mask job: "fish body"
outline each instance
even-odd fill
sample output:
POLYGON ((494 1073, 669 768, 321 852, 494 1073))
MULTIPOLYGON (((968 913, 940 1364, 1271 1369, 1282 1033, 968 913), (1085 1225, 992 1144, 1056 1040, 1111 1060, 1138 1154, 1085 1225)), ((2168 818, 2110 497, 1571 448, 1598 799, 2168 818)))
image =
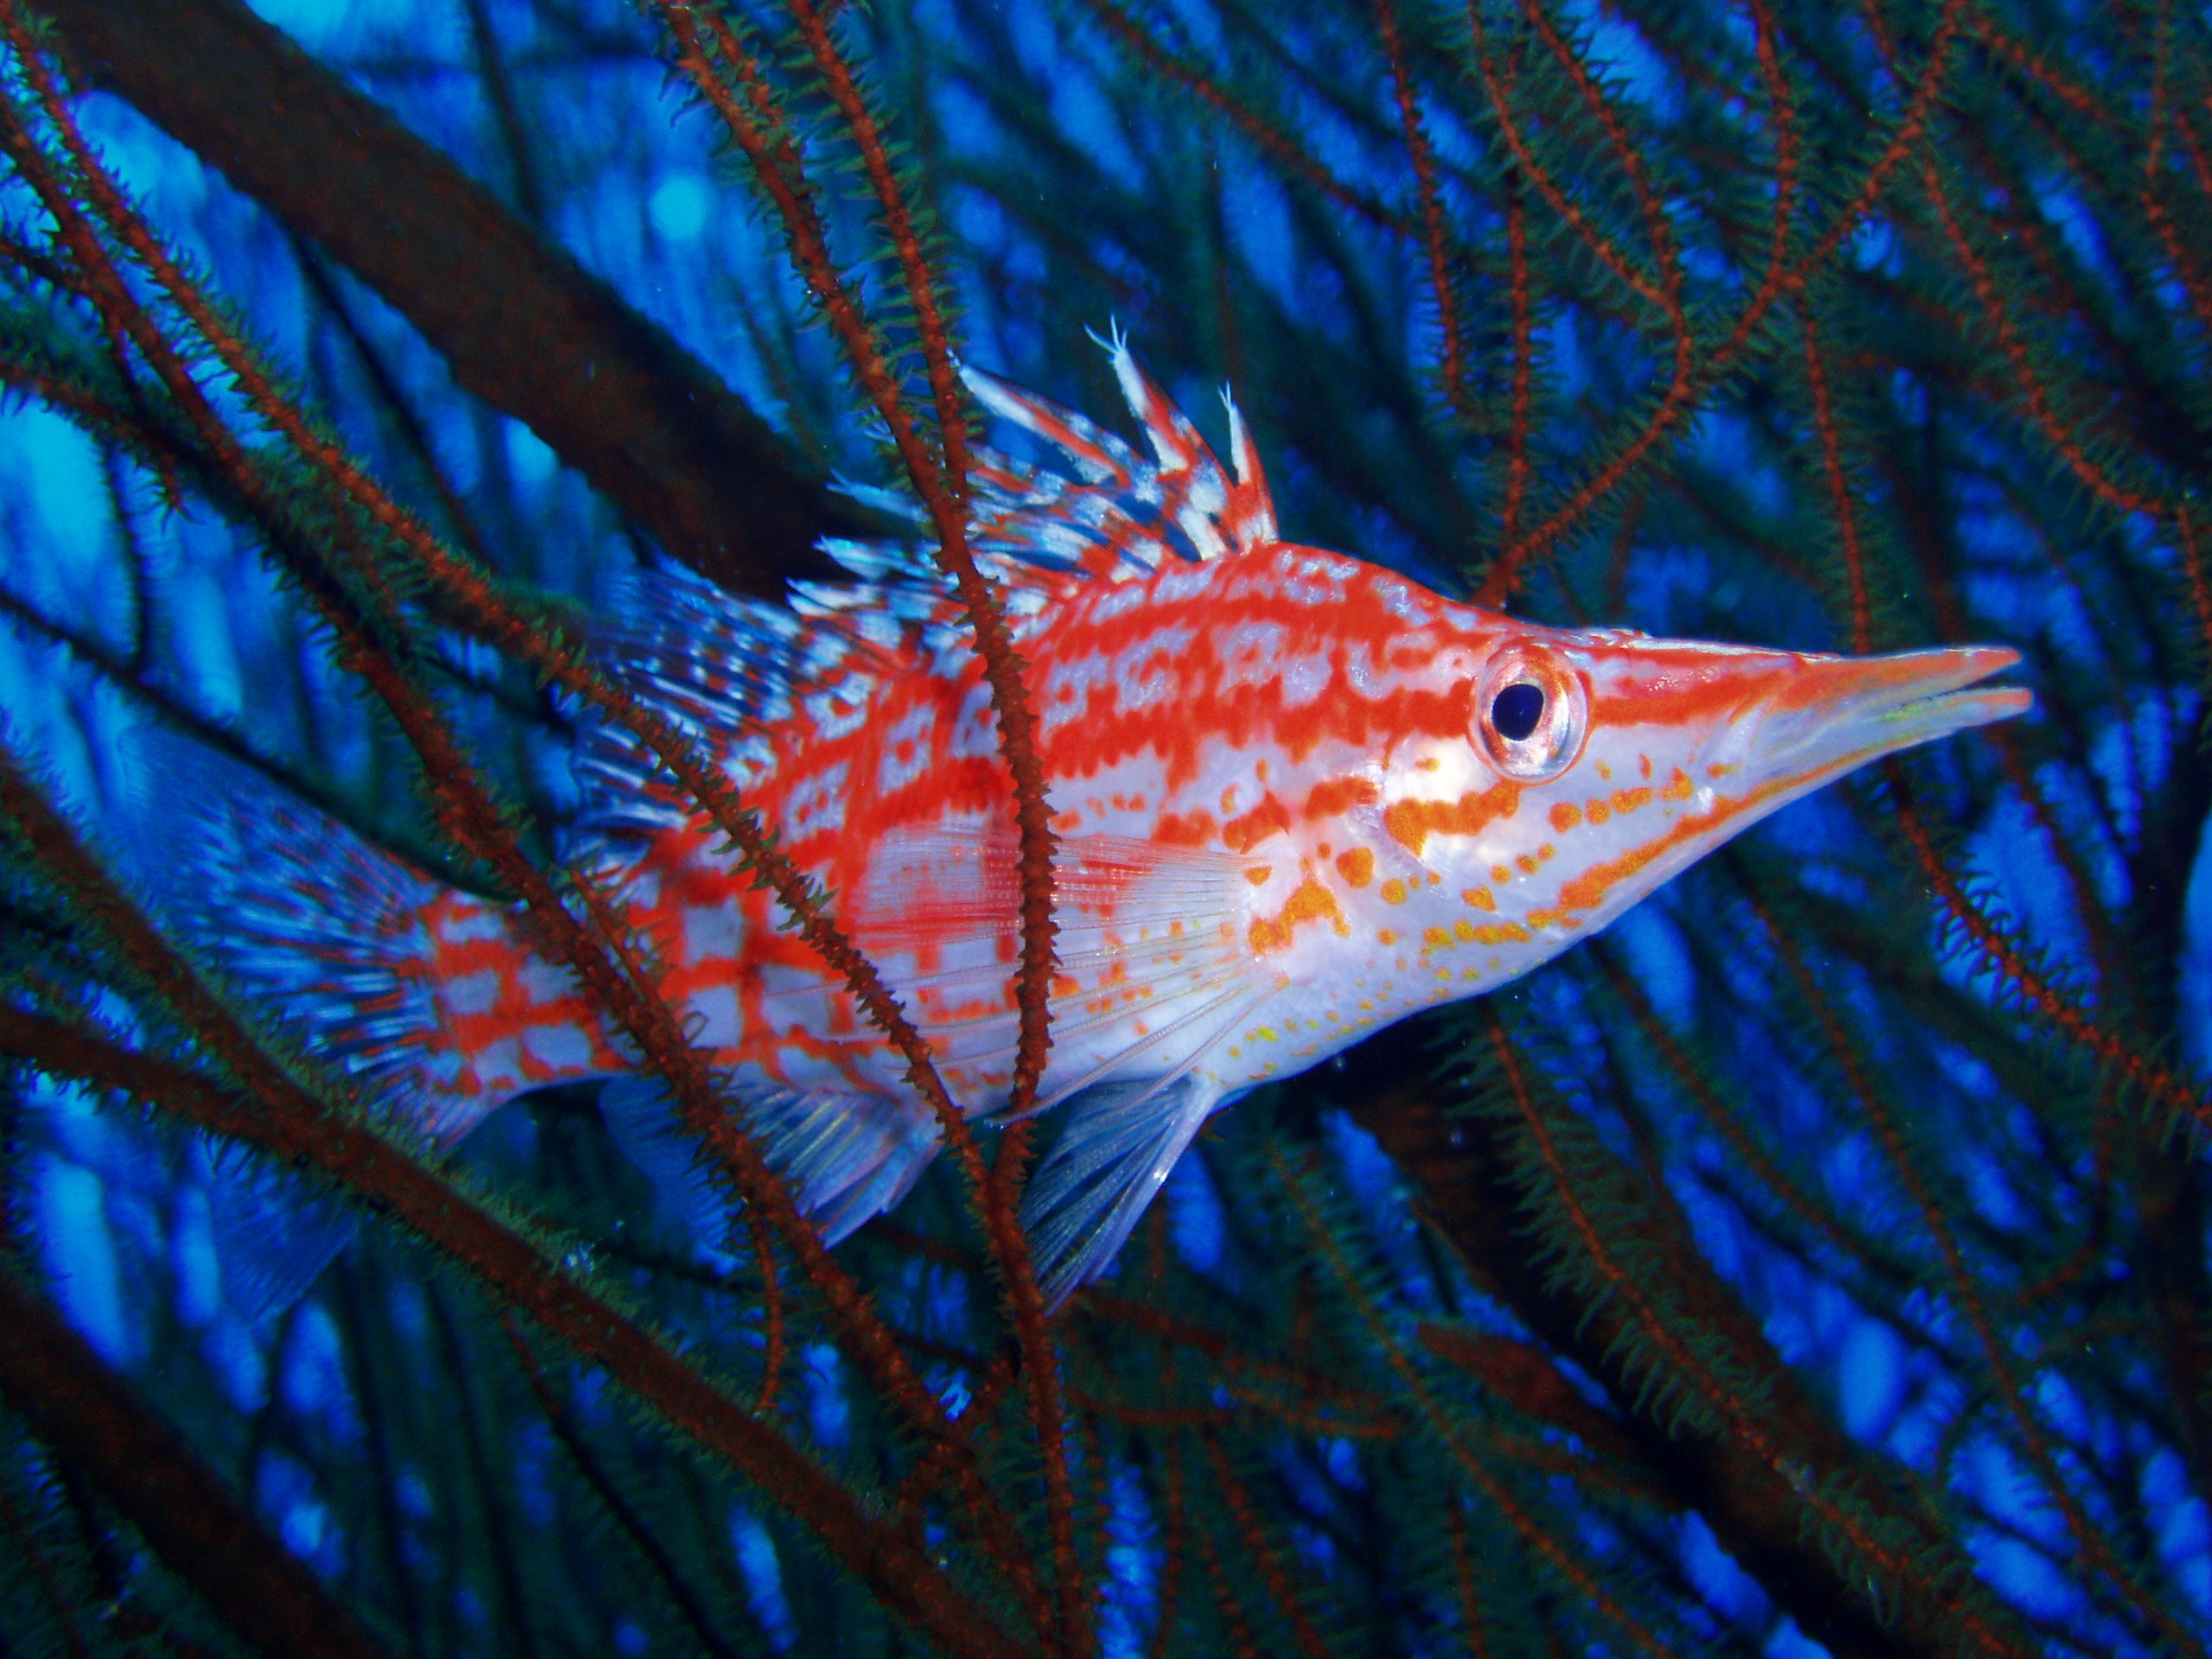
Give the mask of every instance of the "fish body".
MULTIPOLYGON (((2025 692, 1967 689, 2016 659, 2008 650, 1971 648, 1857 659, 1546 628, 1447 600, 1384 568, 1280 539, 1259 461, 1232 405, 1227 469, 1116 342, 1115 367, 1154 452, 1146 459, 1083 419, 981 375, 969 380, 986 405, 1058 449, 1062 471, 987 457, 973 480, 974 546, 1003 594, 1032 702, 1056 846, 1052 1046, 1037 1101, 1071 1120, 1030 1188, 1026 1217, 1055 1299, 1105 1265, 1208 1113, 1262 1081, 1298 1072, 1418 1009, 1491 990, 1556 955, 1760 817, 1875 756, 2022 710, 2025 692)), ((909 552, 834 543, 856 584, 798 588, 790 612, 728 596, 690 577, 654 577, 632 601, 644 625, 606 643, 615 677, 697 738, 799 867, 836 894, 835 913, 928 1039, 954 1100, 977 1119, 1006 1109, 1015 1058, 1019 893, 1011 787, 982 665, 942 579, 909 552)), ((581 752, 588 849, 657 959, 662 991, 721 1071, 771 1160, 832 1240, 899 1200, 938 1149, 936 1124, 904 1083, 905 1064, 689 801, 617 728, 601 728, 581 752)), ((356 929, 389 981, 367 1033, 358 962, 308 1000, 327 1031, 397 1089, 435 1135, 455 1137, 514 1093, 569 1077, 630 1076, 625 1046, 512 915, 482 900, 385 871, 350 887, 382 893, 356 929)), ((299 944, 297 883, 246 938, 253 958, 299 944)), ((643 1122, 658 1100, 634 1082, 608 1091, 611 1121, 643 1122)), ((322 921, 313 959, 346 954, 322 921)))

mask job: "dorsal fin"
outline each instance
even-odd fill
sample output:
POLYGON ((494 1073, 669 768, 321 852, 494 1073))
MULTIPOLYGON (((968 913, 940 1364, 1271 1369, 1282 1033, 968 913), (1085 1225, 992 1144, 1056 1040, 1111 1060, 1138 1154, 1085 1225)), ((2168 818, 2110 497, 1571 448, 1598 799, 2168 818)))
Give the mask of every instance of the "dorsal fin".
POLYGON ((1036 580, 1014 566, 1118 581, 1149 573, 1171 556, 1198 563, 1268 544, 1278 537, 1272 501, 1249 434, 1227 393, 1234 475, 1224 470, 1191 422, 1144 372, 1118 331, 1106 345, 1128 406, 1139 420, 1155 460, 1141 460, 1127 443, 1083 417, 977 370, 963 367, 963 378, 984 407, 1057 448, 1071 462, 1075 477, 1025 467, 986 451, 973 474, 977 553, 992 561, 991 575, 1016 585, 1036 580))
MULTIPOLYGON (((1128 405, 1141 423, 1154 459, 1086 419, 981 372, 963 367, 964 378, 986 408, 1046 442, 1065 459, 1066 473, 982 451, 971 474, 970 526, 978 564, 996 581, 1020 638, 1071 581, 1122 581, 1149 574, 1171 557, 1197 563, 1271 544, 1277 536, 1274 508, 1250 435, 1232 402, 1227 404, 1234 474, 1225 471, 1197 430, 1137 364, 1119 331, 1105 345, 1128 405)), ((830 539, 822 548, 859 580, 849 584, 794 582, 789 608, 727 594, 687 571, 665 569, 633 576, 613 607, 622 619, 597 640, 600 659, 626 691, 694 734, 741 789, 768 763, 760 728, 789 716, 799 699, 817 695, 867 702, 878 666, 908 651, 933 655, 948 672, 969 649, 964 620, 925 547, 830 539)), ((575 768, 584 788, 586 832, 620 837, 671 826, 688 818, 693 804, 620 727, 592 721, 581 741, 575 768)), ((849 493, 922 524, 911 503, 887 493, 849 486, 849 493)))

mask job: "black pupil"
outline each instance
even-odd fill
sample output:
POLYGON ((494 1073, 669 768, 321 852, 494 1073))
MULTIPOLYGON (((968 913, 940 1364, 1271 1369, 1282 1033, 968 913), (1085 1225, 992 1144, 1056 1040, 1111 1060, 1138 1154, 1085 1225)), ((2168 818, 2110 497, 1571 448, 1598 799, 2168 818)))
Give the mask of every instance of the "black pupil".
POLYGON ((1524 682, 1512 684, 1502 690, 1494 699, 1491 712, 1492 723, 1498 734, 1509 741, 1520 741, 1532 735, 1541 721, 1545 708, 1545 695, 1540 687, 1524 682))

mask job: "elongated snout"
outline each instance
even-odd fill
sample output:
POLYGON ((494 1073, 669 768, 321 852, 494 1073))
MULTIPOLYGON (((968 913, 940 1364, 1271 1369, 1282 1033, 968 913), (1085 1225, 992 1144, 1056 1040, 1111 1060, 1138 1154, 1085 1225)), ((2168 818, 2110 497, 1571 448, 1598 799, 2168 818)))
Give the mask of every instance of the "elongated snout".
POLYGON ((1793 795, 1881 756, 2024 712, 2032 705, 2032 694, 2016 687, 1980 687, 1977 683, 2018 663, 2018 652, 2005 647, 1968 646, 1866 658, 1801 656, 1774 673, 1774 682, 1747 724, 1749 740, 1742 764, 1752 785, 1793 795))

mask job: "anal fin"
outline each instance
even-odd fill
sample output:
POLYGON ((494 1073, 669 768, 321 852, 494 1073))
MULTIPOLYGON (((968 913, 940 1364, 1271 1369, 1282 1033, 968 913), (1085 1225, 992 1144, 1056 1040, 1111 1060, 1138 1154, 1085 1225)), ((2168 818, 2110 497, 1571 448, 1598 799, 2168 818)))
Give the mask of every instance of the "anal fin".
POLYGON ((1047 1306, 1055 1306, 1112 1260, 1218 1099, 1213 1090, 1187 1073, 1173 1078, 1115 1079, 1095 1084, 1068 1103, 1066 1125, 1026 1190, 1021 1214, 1047 1306))
MULTIPOLYGON (((918 1103, 875 1094, 775 1090, 742 1096, 742 1116, 768 1165, 788 1183, 798 1207, 833 1245, 903 1198, 939 1149, 936 1124, 918 1103)), ((610 1082, 601 1092, 601 1108, 610 1133, 630 1161, 653 1183, 664 1210, 711 1249, 727 1249, 728 1201, 710 1180, 696 1143, 677 1122, 664 1086, 651 1077, 625 1077, 610 1082)))

